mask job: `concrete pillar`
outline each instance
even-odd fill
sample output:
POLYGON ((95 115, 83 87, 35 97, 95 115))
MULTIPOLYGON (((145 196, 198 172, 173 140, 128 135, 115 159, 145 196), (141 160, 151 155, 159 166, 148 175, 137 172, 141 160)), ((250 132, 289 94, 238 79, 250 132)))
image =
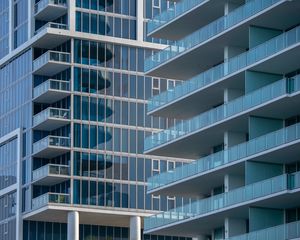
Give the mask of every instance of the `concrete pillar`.
POLYGON ((75 31, 76 21, 76 8, 75 1, 73 0, 69 0, 68 3, 68 23, 70 31, 75 31))
POLYGON ((240 89, 224 89, 224 102, 226 103, 235 99, 243 95, 244 95, 244 91, 240 89))
POLYGON ((136 7, 137 18, 136 25, 136 36, 138 41, 143 41, 144 37, 144 1, 140 0, 137 0, 136 3, 137 6, 136 7))
POLYGON ((228 59, 232 58, 244 52, 246 50, 244 49, 239 47, 229 46, 225 46, 224 49, 224 75, 227 75, 229 72, 228 59))
POLYGON ((68 214, 68 218, 67 235, 67 239, 70 240, 79 240, 79 213, 75 211, 73 212, 69 212, 68 214))
POLYGON ((240 6, 240 4, 238 4, 234 1, 230 0, 226 0, 228 1, 225 1, 224 10, 224 15, 228 15, 227 14, 240 6))
POLYGON ((130 218, 130 240, 141 240, 141 217, 137 216, 134 216, 130 218))
POLYGON ((226 239, 234 236, 245 234, 247 231, 247 221, 244 219, 240 219, 226 218, 224 223, 225 229, 225 237, 226 239))

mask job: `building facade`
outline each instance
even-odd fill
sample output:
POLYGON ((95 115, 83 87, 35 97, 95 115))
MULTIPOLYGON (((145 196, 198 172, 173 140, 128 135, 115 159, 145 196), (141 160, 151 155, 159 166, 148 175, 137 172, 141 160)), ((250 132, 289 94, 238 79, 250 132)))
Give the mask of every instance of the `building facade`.
POLYGON ((190 203, 146 218, 144 228, 147 234, 179 234, 201 240, 219 240, 223 239, 242 240, 248 239, 273 240, 300 239, 300 169, 299 146, 300 130, 299 120, 300 86, 299 65, 300 49, 300 1, 272 0, 194 0, 182 0, 173 7, 153 18, 148 24, 148 36, 172 40, 170 46, 154 54, 145 61, 145 73, 150 76, 183 80, 182 84, 149 99, 148 113, 157 116, 180 119, 179 123, 145 139, 145 154, 192 159, 192 163, 176 168, 171 172, 162 173, 149 179, 148 193, 155 194, 180 196, 194 198, 190 203))
POLYGON ((146 114, 147 99, 177 85, 181 81, 148 77, 144 75, 144 60, 155 52, 164 48, 169 41, 145 37, 146 21, 173 4, 166 1, 142 0, 0 0, 0 97, 2 101, 0 108, 0 240, 67 240, 127 239, 184 240, 188 238, 169 235, 143 235, 143 217, 186 204, 190 199, 147 194, 147 178, 164 171, 170 171, 189 162, 184 159, 143 155, 144 138, 175 124, 176 120, 159 117, 153 117, 146 114))

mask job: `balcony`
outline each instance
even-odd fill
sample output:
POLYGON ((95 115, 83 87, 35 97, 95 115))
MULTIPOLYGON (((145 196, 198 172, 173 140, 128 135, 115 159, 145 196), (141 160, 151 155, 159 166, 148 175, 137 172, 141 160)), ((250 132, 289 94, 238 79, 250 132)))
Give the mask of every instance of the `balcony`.
POLYGON ((163 116, 174 117, 183 116, 190 117, 208 108, 208 102, 212 106, 220 103, 223 99, 223 89, 228 88, 237 88, 237 84, 243 82, 244 71, 249 70, 256 71, 277 73, 280 74, 293 71, 299 68, 300 66, 296 60, 300 44, 300 27, 295 28, 276 37, 235 57, 231 58, 225 63, 218 65, 167 91, 150 99, 148 106, 148 113, 163 116), (188 104, 190 108, 185 108, 188 104), (197 106, 193 105, 197 102, 197 106))
POLYGON ((69 109, 65 109, 55 108, 50 107, 33 116, 33 129, 37 130, 46 131, 51 131, 59 128, 69 124, 70 122, 70 111, 69 109))
POLYGON ((50 79, 46 81, 35 87, 33 91, 33 101, 38 103, 42 103, 51 104, 70 96, 70 83, 67 81, 58 80, 52 79, 50 79))
POLYGON ((35 31, 35 35, 33 38, 33 47, 48 49, 52 49, 62 44, 67 41, 71 38, 69 32, 68 33, 69 27, 67 24, 48 22, 35 31))
POLYGON ((70 66, 70 53, 61 52, 53 51, 47 51, 47 52, 43 54, 39 57, 33 61, 33 73, 37 75, 49 76, 53 76, 69 68, 70 66))
POLYGON ((220 106, 200 114, 188 120, 184 120, 170 128, 150 136, 145 139, 145 152, 150 153, 166 155, 173 155, 178 156, 183 153, 188 158, 187 152, 200 154, 210 147, 222 142, 223 136, 222 129, 227 129, 228 131, 247 132, 249 128, 247 124, 249 116, 262 114, 262 116, 273 118, 285 118, 294 114, 290 110, 296 109, 296 99, 300 99, 300 74, 291 79, 283 79, 240 97, 220 106), (213 135, 214 139, 209 140, 203 135, 213 135), (178 144, 179 141, 181 146, 177 146, 177 150, 174 150, 174 145, 178 144), (189 146, 183 145, 183 142, 189 146), (199 147, 200 143, 201 149, 199 147), (182 151, 182 153, 177 152, 182 151))
POLYGON ((175 79, 188 79, 216 64, 224 59, 224 46, 238 46, 244 49, 249 48, 249 43, 248 39, 250 26, 258 26, 275 29, 287 29, 298 24, 300 19, 297 14, 299 6, 298 1, 274 0, 249 0, 243 5, 224 16, 207 25, 178 41, 176 43, 146 59, 144 69, 146 73, 152 76, 175 79), (289 21, 281 21, 281 19, 289 19, 289 21), (296 16, 298 17, 292 18, 289 16, 296 16), (206 59, 203 61, 200 59, 206 59))
POLYGON ((234 174, 241 173, 245 166, 245 161, 250 160, 252 161, 276 163, 280 164, 285 163, 290 163, 298 160, 298 150, 300 146, 300 124, 296 124, 267 134, 243 143, 231 147, 226 150, 215 153, 199 159, 189 164, 176 168, 170 172, 166 172, 153 176, 148 179, 148 193, 178 195, 189 195, 194 192, 205 194, 209 193, 210 189, 222 185, 224 182, 224 175, 230 173, 234 174), (210 183, 208 184, 203 184, 203 182, 210 183))
POLYGON ((67 1, 65 0, 40 0, 39 2, 35 4, 34 11, 35 15, 35 19, 43 21, 52 21, 68 13, 67 1))
POLYGON ((68 137, 54 136, 48 136, 38 141, 33 144, 33 156, 36 157, 49 158, 49 159, 63 154, 69 151, 70 151, 70 138, 68 137))
POLYGON ((224 1, 195 0, 185 0, 177 3, 152 19, 148 22, 147 27, 147 31, 148 35, 153 37, 167 39, 178 40, 191 33, 203 26, 206 25, 224 14, 224 1), (198 19, 195 22, 195 16, 198 19))
POLYGON ((247 219, 249 207, 254 205, 257 207, 266 207, 278 209, 281 209, 283 202, 289 203, 289 206, 297 206, 300 193, 300 172, 292 174, 286 174, 244 186, 222 194, 217 195, 207 198, 195 201, 182 207, 177 208, 170 211, 158 214, 145 219, 145 233, 164 234, 164 230, 167 229, 176 235, 181 231, 182 235, 197 233, 206 234, 211 232, 211 230, 224 224, 223 219, 226 217, 235 217, 238 213, 239 218, 247 219))
POLYGON ((43 207, 47 205, 65 205, 70 203, 70 196, 69 194, 59 193, 47 193, 33 199, 32 200, 32 209, 37 209, 43 207))
POLYGON ((33 181, 35 185, 44 186, 52 186, 60 183, 65 181, 69 179, 70 172, 69 171, 69 166, 53 164, 50 164, 43 166, 33 171, 32 176, 32 181, 33 181))

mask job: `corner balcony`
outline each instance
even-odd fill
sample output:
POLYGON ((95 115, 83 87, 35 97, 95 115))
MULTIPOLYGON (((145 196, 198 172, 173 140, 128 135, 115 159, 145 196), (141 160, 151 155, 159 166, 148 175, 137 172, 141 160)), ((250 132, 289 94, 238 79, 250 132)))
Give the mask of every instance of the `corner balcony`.
POLYGON ((70 151, 70 138, 68 137, 54 136, 48 136, 38 141, 33 144, 33 156, 35 157, 48 158, 50 159, 63 154, 69 151, 70 151))
POLYGON ((160 14, 156 16, 147 23, 147 34, 152 37, 159 38, 176 40, 180 39, 189 34, 193 32, 203 26, 211 22, 224 14, 224 1, 196 0, 185 0, 178 2, 173 6, 169 8, 160 14), (194 21, 196 17, 197 21, 194 21))
POLYGON ((275 29, 286 29, 299 23, 300 19, 298 12, 299 10, 299 1, 275 0, 249 0, 243 5, 226 15, 203 27, 182 39, 176 42, 176 43, 146 59, 144 71, 151 76, 183 80, 188 79, 216 64, 224 59, 224 46, 238 46, 244 49, 249 47, 248 31, 250 26, 258 26, 275 29), (282 21, 282 19, 289 19, 289 21, 282 21))
POLYGON ((63 165, 52 164, 48 164, 46 165, 41 167, 33 171, 32 176, 32 180, 35 185, 44 186, 52 186, 68 180, 70 175, 69 166, 63 165))
POLYGON ((65 109, 55 108, 50 107, 33 116, 33 129, 37 130, 46 131, 51 131, 67 125, 70 123, 70 111, 69 109, 65 109))
POLYGON ((199 200, 193 202, 184 206, 146 218, 144 226, 145 233, 164 235, 168 231, 176 235, 180 234, 184 236, 203 234, 207 234, 210 235, 212 230, 224 224, 224 219, 239 216, 239 218, 246 219, 249 217, 249 207, 254 205, 257 207, 265 207, 277 209, 281 209, 284 203, 291 207, 295 207, 299 204, 300 190, 300 172, 290 174, 285 174, 241 187, 222 194, 199 200))
POLYGON ((48 22, 35 31, 33 38, 33 42, 32 46, 34 47, 48 49, 52 49, 62 44, 70 39, 69 26, 66 24, 48 22))
POLYGON ((33 102, 51 104, 70 96, 70 83, 69 81, 65 81, 53 79, 50 79, 40 84, 33 89, 33 102))
POLYGON ((67 0, 40 0, 39 2, 35 4, 34 9, 34 13, 35 19, 43 21, 52 21, 66 14, 67 14, 68 10, 67 4, 67 0))
POLYGON ((69 194, 59 193, 47 193, 33 199, 32 200, 32 209, 37 209, 43 207, 47 205, 65 205, 70 204, 70 196, 69 194))
POLYGON ((259 162, 286 164, 298 161, 298 150, 300 147, 300 124, 296 124, 267 134, 243 143, 230 147, 226 150, 215 153, 199 159, 189 164, 176 168, 170 172, 165 172, 148 178, 148 193, 188 196, 193 193, 204 194, 209 194, 212 188, 222 185, 224 182, 224 176, 227 174, 240 174, 244 172, 245 162, 249 160, 259 162))
POLYGON ((200 114, 188 120, 184 120, 170 128, 154 134, 145 139, 145 152, 149 154, 168 156, 194 158, 207 152, 211 147, 223 142, 224 134, 223 136, 224 129, 234 132, 248 132, 248 118, 252 115, 283 119, 298 114, 297 105, 300 100, 300 74, 292 78, 280 80, 244 95, 220 106, 200 114))
POLYGON ((249 70, 253 71, 278 73, 279 74, 291 72, 300 67, 300 63, 296 60, 300 49, 300 26, 292 29, 253 48, 248 51, 230 59, 226 62, 216 66, 169 90, 150 99, 148 105, 148 114, 153 114, 165 117, 166 116, 174 118, 181 116, 188 118, 193 116, 223 101, 223 89, 230 88, 243 88, 244 76, 245 71, 249 70), (184 106, 190 106, 188 109, 184 106))
POLYGON ((69 68, 70 66, 70 53, 61 52, 53 51, 47 51, 47 52, 43 54, 39 57, 33 61, 33 73, 37 75, 48 76, 53 76, 69 68))

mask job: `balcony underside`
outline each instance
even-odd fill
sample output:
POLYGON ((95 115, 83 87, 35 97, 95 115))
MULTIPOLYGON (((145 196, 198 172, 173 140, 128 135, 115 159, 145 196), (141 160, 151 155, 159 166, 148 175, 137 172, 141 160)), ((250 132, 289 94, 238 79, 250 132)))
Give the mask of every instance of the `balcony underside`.
POLYGON ((228 174, 235 176, 243 176, 245 171, 245 161, 249 160, 257 162, 261 162, 281 164, 287 164, 292 163, 298 161, 299 158, 300 140, 298 140, 277 147, 237 161, 231 163, 226 165, 221 165, 220 167, 194 175, 167 185, 148 191, 148 193, 154 193, 157 195, 169 195, 174 196, 178 195, 183 196, 195 196, 195 193, 200 194, 209 194, 214 187, 218 187, 224 184, 224 176, 228 174), (204 183, 210 183, 208 184, 202 184, 204 183))
POLYGON ((33 182, 34 185, 45 186, 51 186, 67 181, 69 178, 69 176, 63 175, 53 175, 49 174, 49 175, 40 178, 34 181, 33 182))
POLYGON ((220 211, 213 214, 209 214, 204 217, 189 219, 175 223, 164 226, 161 228, 156 228, 149 231, 145 231, 145 233, 148 233, 160 235, 166 235, 172 231, 172 235, 176 235, 192 237, 201 234, 211 235, 211 231, 219 227, 224 226, 224 218, 243 219, 247 219, 249 215, 249 207, 258 207, 267 208, 282 209, 282 205, 286 208, 291 208, 299 206, 299 200, 300 194, 299 190, 292 193, 285 192, 286 191, 268 196, 264 198, 260 198, 243 204, 234 208, 229 207, 227 210, 223 209, 220 211))
POLYGON ((33 127, 34 130, 49 131, 51 131, 59 128, 69 124, 71 122, 67 119, 51 118, 49 118, 44 121, 38 124, 33 127))
POLYGON ((62 44, 67 41, 72 37, 68 36, 69 32, 68 30, 59 29, 51 28, 46 28, 33 37, 33 47, 35 47, 47 49, 52 49, 62 44))
POLYGON ((48 76, 50 77, 55 75, 69 68, 70 67, 69 63, 59 62, 50 61, 48 62, 39 68, 34 71, 33 73, 37 75, 48 76))
MULTIPOLYGON (((84 207, 80 206, 60 205, 50 205, 26 214, 23 218, 27 220, 38 221, 62 222, 65 223, 67 222, 67 215, 69 211, 79 211, 80 217, 80 224, 97 225, 103 225, 123 227, 129 227, 130 219, 131 216, 135 216, 138 214, 141 216, 149 216, 155 213, 151 212, 146 213, 138 210, 133 212, 128 211, 120 209, 106 207, 96 207, 90 206, 84 207)), ((143 219, 142 221, 142 227, 143 225, 143 219)))
POLYGON ((212 146, 216 146, 223 143, 224 139, 224 129, 229 132, 244 133, 248 133, 248 120, 250 116, 258 116, 279 119, 285 119, 296 115, 300 113, 299 105, 300 99, 300 95, 299 93, 292 97, 282 97, 274 101, 273 100, 264 105, 260 105, 235 117, 228 119, 198 130, 186 135, 177 138, 172 141, 165 143, 146 151, 146 154, 161 156, 196 159, 210 152, 212 146))
MULTIPOLYGON (((201 88, 193 92, 167 104, 148 113, 159 116, 166 117, 186 119, 190 118, 222 102, 224 97, 224 89, 237 89, 244 90, 245 75, 244 73, 245 69, 241 69, 240 71, 232 74, 220 80, 209 85, 205 88, 201 88)), ((300 68, 300 62, 298 61, 300 54, 300 43, 279 53, 254 64, 246 68, 246 70, 255 71, 278 74, 289 73, 294 71, 300 68)))
POLYGON ((33 99, 33 102, 41 103, 45 103, 50 104, 54 103, 67 97, 70 95, 70 92, 66 91, 54 90, 49 90, 45 92, 33 99))
POLYGON ((215 1, 205 0, 203 3, 199 4, 193 8, 181 15, 155 29, 155 30, 147 35, 155 38, 159 38, 177 40, 182 38, 195 31, 201 27, 207 24, 220 17, 224 14, 224 4, 225 0, 221 0, 215 1), (197 21, 194 20, 197 19, 197 21))
POLYGON ((45 21, 47 22, 52 21, 66 14, 68 10, 67 6, 52 4, 48 4, 48 5, 35 14, 35 19, 45 21))
POLYGON ((45 158, 50 159, 58 156, 68 152, 70 149, 66 147, 65 147, 50 146, 46 147, 40 151, 37 152, 33 154, 34 157, 45 158))
POLYGON ((238 47, 246 50, 249 45, 249 26, 256 26, 279 29, 285 29, 298 24, 300 20, 300 15, 298 14, 300 10, 300 4, 296 1, 284 1, 282 4, 270 7, 268 11, 256 15, 249 20, 241 23, 237 26, 221 34, 209 39, 205 42, 201 43, 190 49, 178 55, 146 72, 146 74, 153 76, 174 79, 186 80, 212 67, 216 64, 223 61, 224 57, 224 46, 229 46, 238 47), (285 22, 281 20, 285 18, 285 22))

